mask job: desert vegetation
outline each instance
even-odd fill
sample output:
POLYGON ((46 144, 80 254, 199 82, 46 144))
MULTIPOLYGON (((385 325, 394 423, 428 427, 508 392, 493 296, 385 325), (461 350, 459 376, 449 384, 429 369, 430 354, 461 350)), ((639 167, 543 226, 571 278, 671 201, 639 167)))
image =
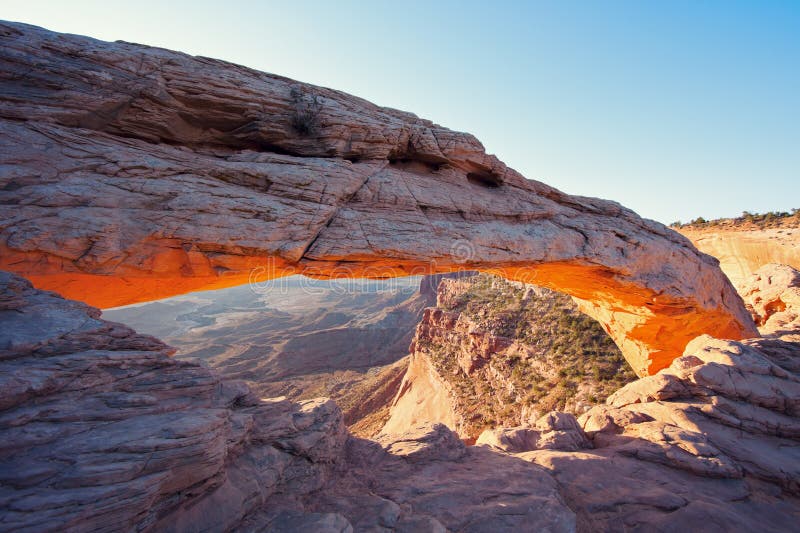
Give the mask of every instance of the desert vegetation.
POLYGON ((497 344, 508 347, 496 352, 479 368, 468 374, 460 363, 469 349, 467 341, 453 343, 453 338, 436 335, 418 335, 417 349, 427 354, 437 371, 450 385, 456 404, 456 411, 462 414, 465 423, 460 433, 474 436, 486 427, 515 425, 527 419, 554 409, 581 414, 636 377, 617 347, 598 323, 580 312, 569 296, 544 289, 530 287, 485 274, 464 280, 443 282, 453 289, 449 292, 440 287, 439 307, 446 311, 459 314, 459 321, 468 323, 472 331, 478 331, 500 339, 497 344))
POLYGON ((688 222, 675 221, 669 226, 676 229, 687 228, 693 229, 698 228, 720 228, 762 229, 786 227, 800 227, 800 208, 794 208, 789 211, 771 211, 763 213, 752 213, 748 211, 743 211, 741 216, 732 218, 723 218, 707 220, 702 217, 698 217, 688 222))
POLYGON ((294 111, 291 118, 291 124, 295 131, 302 136, 309 136, 315 133, 319 126, 319 116, 322 108, 322 104, 318 96, 307 94, 297 88, 292 88, 290 94, 293 104, 294 111))

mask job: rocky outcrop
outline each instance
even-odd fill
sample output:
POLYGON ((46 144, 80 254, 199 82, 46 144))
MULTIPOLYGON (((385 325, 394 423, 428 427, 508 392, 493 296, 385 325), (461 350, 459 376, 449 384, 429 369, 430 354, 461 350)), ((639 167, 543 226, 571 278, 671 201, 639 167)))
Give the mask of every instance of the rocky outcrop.
POLYGON ((400 433, 406 428, 422 423, 443 423, 466 439, 474 441, 485 429, 535 425, 537 419, 552 410, 566 410, 578 415, 599 403, 618 388, 635 378, 617 348, 599 324, 579 312, 571 298, 543 288, 506 281, 497 277, 483 274, 456 280, 446 279, 439 283, 436 307, 426 309, 411 344, 408 368, 392 404, 383 432, 400 433))
POLYGON ((745 279, 740 290, 747 306, 761 330, 762 334, 773 334, 782 329, 790 331, 800 328, 800 324, 793 324, 798 318, 800 311, 800 271, 788 265, 776 264, 767 264, 755 271, 749 278, 745 279))
POLYGON ((477 438, 476 445, 487 445, 506 452, 516 453, 534 450, 551 449, 567 451, 576 451, 592 447, 582 429, 573 415, 554 411, 543 416, 532 427, 524 426, 509 428, 503 428, 487 429, 477 438))
MULTIPOLYGON (((538 450, 514 455, 546 467, 558 480, 565 499, 578 516, 579 529, 607 531, 623 528, 674 529, 702 527, 712 531, 737 530, 779 531, 794 529, 800 508, 800 363, 800 338, 784 335, 778 338, 766 331, 766 338, 735 342, 701 336, 688 345, 684 355, 655 375, 642 378, 620 389, 603 405, 594 408, 578 419, 595 449, 585 452, 567 453, 559 451, 538 450)), ((790 306, 773 316, 792 314, 796 317, 800 307, 790 306)), ((766 272, 753 276, 763 284, 766 272)))
POLYGON ((552 412, 532 426, 499 433, 492 445, 467 447, 444 425, 413 427, 401 435, 382 435, 377 442, 348 437, 339 409, 329 400, 257 399, 242 382, 223 381, 205 367, 169 358, 170 349, 157 340, 98 318, 98 310, 35 289, 19 276, 0 274, 0 531, 109 530, 180 531, 203 530, 277 531, 309 530, 470 531, 615 531, 621 528, 671 529, 701 525, 710 530, 786 531, 796 527, 800 492, 800 374, 798 345, 782 339, 788 352, 778 359, 759 344, 775 339, 755 339, 744 343, 699 337, 667 369, 629 384, 579 419, 552 412))
POLYGON ((216 530, 230 529, 274 494, 290 490, 295 497, 319 487, 325 480, 329 465, 342 451, 346 437, 340 411, 331 401, 310 401, 297 404, 285 401, 259 402, 242 382, 223 382, 202 366, 169 358, 171 349, 152 337, 142 336, 124 326, 99 319, 99 310, 34 289, 27 281, 7 273, 0 273, 0 443, 0 531, 104 530, 192 530, 201 526, 216 530))
POLYGON ((737 287, 747 282, 748 277, 766 264, 775 263, 790 265, 795 268, 800 268, 800 228, 796 224, 782 227, 766 228, 739 227, 735 226, 686 227, 679 230, 683 235, 689 238, 698 249, 718 259, 722 270, 737 287))
POLYGON ((103 307, 154 299, 198 289, 228 286, 300 272, 317 277, 381 277, 465 269, 493 271, 505 277, 558 289, 579 299, 584 310, 604 324, 639 376, 667 367, 691 339, 704 332, 736 340, 757 334, 740 300, 714 259, 697 251, 686 238, 613 202, 566 195, 544 184, 526 179, 486 152, 472 135, 454 132, 405 112, 375 106, 355 97, 219 61, 124 42, 106 43, 83 37, 58 34, 22 24, 0 24, 0 138, 3 170, 0 183, 0 267, 27 276, 35 285, 103 307))
POLYGON ((762 309, 764 338, 736 342, 701 336, 688 345, 684 355, 660 372, 628 384, 576 420, 566 413, 550 413, 533 424, 485 430, 477 440, 477 447, 494 450, 544 467, 553 475, 566 502, 576 514, 579 531, 659 530, 698 529, 713 531, 744 530, 779 532, 794 529, 800 512, 800 384, 800 301, 796 300, 797 271, 784 266, 771 265, 754 275, 744 298, 753 309, 762 309))
POLYGON ((215 373, 196 364, 169 358, 170 348, 152 337, 142 336, 124 326, 99 319, 99 310, 34 289, 29 282, 8 273, 0 273, 0 500, 0 531, 374 531, 517 530, 530 524, 552 531, 574 531, 575 515, 565 506, 551 477, 538 467, 486 450, 469 450, 444 426, 421 428, 396 437, 382 436, 381 443, 351 438, 347 433, 339 408, 327 398, 297 402, 256 398, 242 382, 220 380, 215 373))

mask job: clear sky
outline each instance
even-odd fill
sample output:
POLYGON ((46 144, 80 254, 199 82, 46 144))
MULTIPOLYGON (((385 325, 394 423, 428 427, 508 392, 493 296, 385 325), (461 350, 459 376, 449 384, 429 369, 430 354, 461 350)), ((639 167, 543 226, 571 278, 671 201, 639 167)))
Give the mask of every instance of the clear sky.
POLYGON ((235 1, 20 1, 0 0, 0 18, 31 23, 58 31, 144 43, 227 60, 312 83, 343 90, 380 104, 410 111, 445 126, 475 134, 489 150, 528 177, 541 180, 570 193, 614 199, 659 222, 738 215, 743 211, 787 210, 800 206, 800 1, 634 1, 462 2, 306 1, 257 2, 235 1))

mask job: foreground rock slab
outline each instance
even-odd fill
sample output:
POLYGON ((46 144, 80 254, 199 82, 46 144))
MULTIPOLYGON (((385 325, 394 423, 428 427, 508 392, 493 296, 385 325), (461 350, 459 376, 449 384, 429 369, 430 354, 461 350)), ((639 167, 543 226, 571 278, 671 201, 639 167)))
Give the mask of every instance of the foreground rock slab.
POLYGON ((99 310, 32 287, 28 280, 0 271, 0 531, 298 531, 359 531, 383 529, 403 531, 485 530, 513 531, 527 520, 553 531, 573 531, 575 515, 563 502, 550 475, 535 466, 488 452, 468 452, 456 435, 442 425, 377 443, 351 438, 336 403, 324 398, 297 402, 255 398, 243 381, 223 381, 205 366, 169 358, 172 349, 152 337, 140 335, 125 326, 101 320, 99 310), (514 507, 487 505, 486 498, 496 499, 514 507), (524 496, 508 493, 509 482, 524 496), (507 472, 512 465, 522 465, 520 472, 507 472))
MULTIPOLYGON (((290 531, 300 529, 327 531, 592 531, 702 529, 709 531, 785 531, 794 529, 800 516, 800 346, 784 337, 735 342, 700 336, 667 369, 629 384, 577 420, 569 414, 551 412, 529 427, 495 431, 489 446, 466 446, 444 425, 414 427, 402 434, 382 434, 376 442, 348 436, 339 407, 326 398, 299 402, 256 398, 242 381, 223 381, 203 366, 170 358, 171 349, 156 339, 100 319, 98 310, 35 288, 14 274, 0 273, 0 531, 106 530, 111 531, 290 531), (770 347, 780 340, 781 352, 770 347)), ((789 305, 782 313, 796 313, 789 305)))
POLYGON ((691 339, 705 332, 734 340, 757 335, 753 323, 716 260, 697 251, 686 238, 615 203, 564 194, 540 182, 527 180, 486 151, 473 136, 447 129, 409 113, 376 106, 352 96, 216 60, 123 42, 109 43, 13 23, 0 24, 0 165, 0 267, 27 276, 36 285, 104 308, 297 273, 321 277, 382 277, 466 269, 483 270, 566 292, 580 301, 583 310, 604 324, 639 376, 667 367, 691 339))

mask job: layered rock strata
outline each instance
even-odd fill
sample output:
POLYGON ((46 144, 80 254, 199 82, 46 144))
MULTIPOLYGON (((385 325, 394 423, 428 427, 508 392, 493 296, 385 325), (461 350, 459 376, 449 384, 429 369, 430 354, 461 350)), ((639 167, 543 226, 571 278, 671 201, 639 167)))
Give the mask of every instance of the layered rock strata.
POLYGON ((468 269, 493 271, 503 276, 561 290, 580 300, 585 311, 603 323, 639 375, 655 373, 681 354, 688 341, 704 332, 736 340, 757 334, 739 298, 712 258, 697 251, 688 239, 613 202, 567 195, 539 182, 527 180, 493 156, 471 135, 452 131, 405 112, 378 107, 356 97, 219 61, 125 42, 109 43, 15 23, 0 24, 0 164, 0 267, 27 276, 35 285, 103 308, 295 273, 324 277, 381 277, 468 269))
POLYGON ((426 309, 410 347, 408 368, 393 401, 384 431, 395 432, 422 422, 443 423, 467 439, 475 440, 486 427, 505 427, 534 422, 550 410, 561 410, 580 415, 635 377, 617 348, 599 324, 581 313, 569 297, 540 287, 528 286, 483 274, 459 280, 444 280, 439 283, 436 306, 426 309))

